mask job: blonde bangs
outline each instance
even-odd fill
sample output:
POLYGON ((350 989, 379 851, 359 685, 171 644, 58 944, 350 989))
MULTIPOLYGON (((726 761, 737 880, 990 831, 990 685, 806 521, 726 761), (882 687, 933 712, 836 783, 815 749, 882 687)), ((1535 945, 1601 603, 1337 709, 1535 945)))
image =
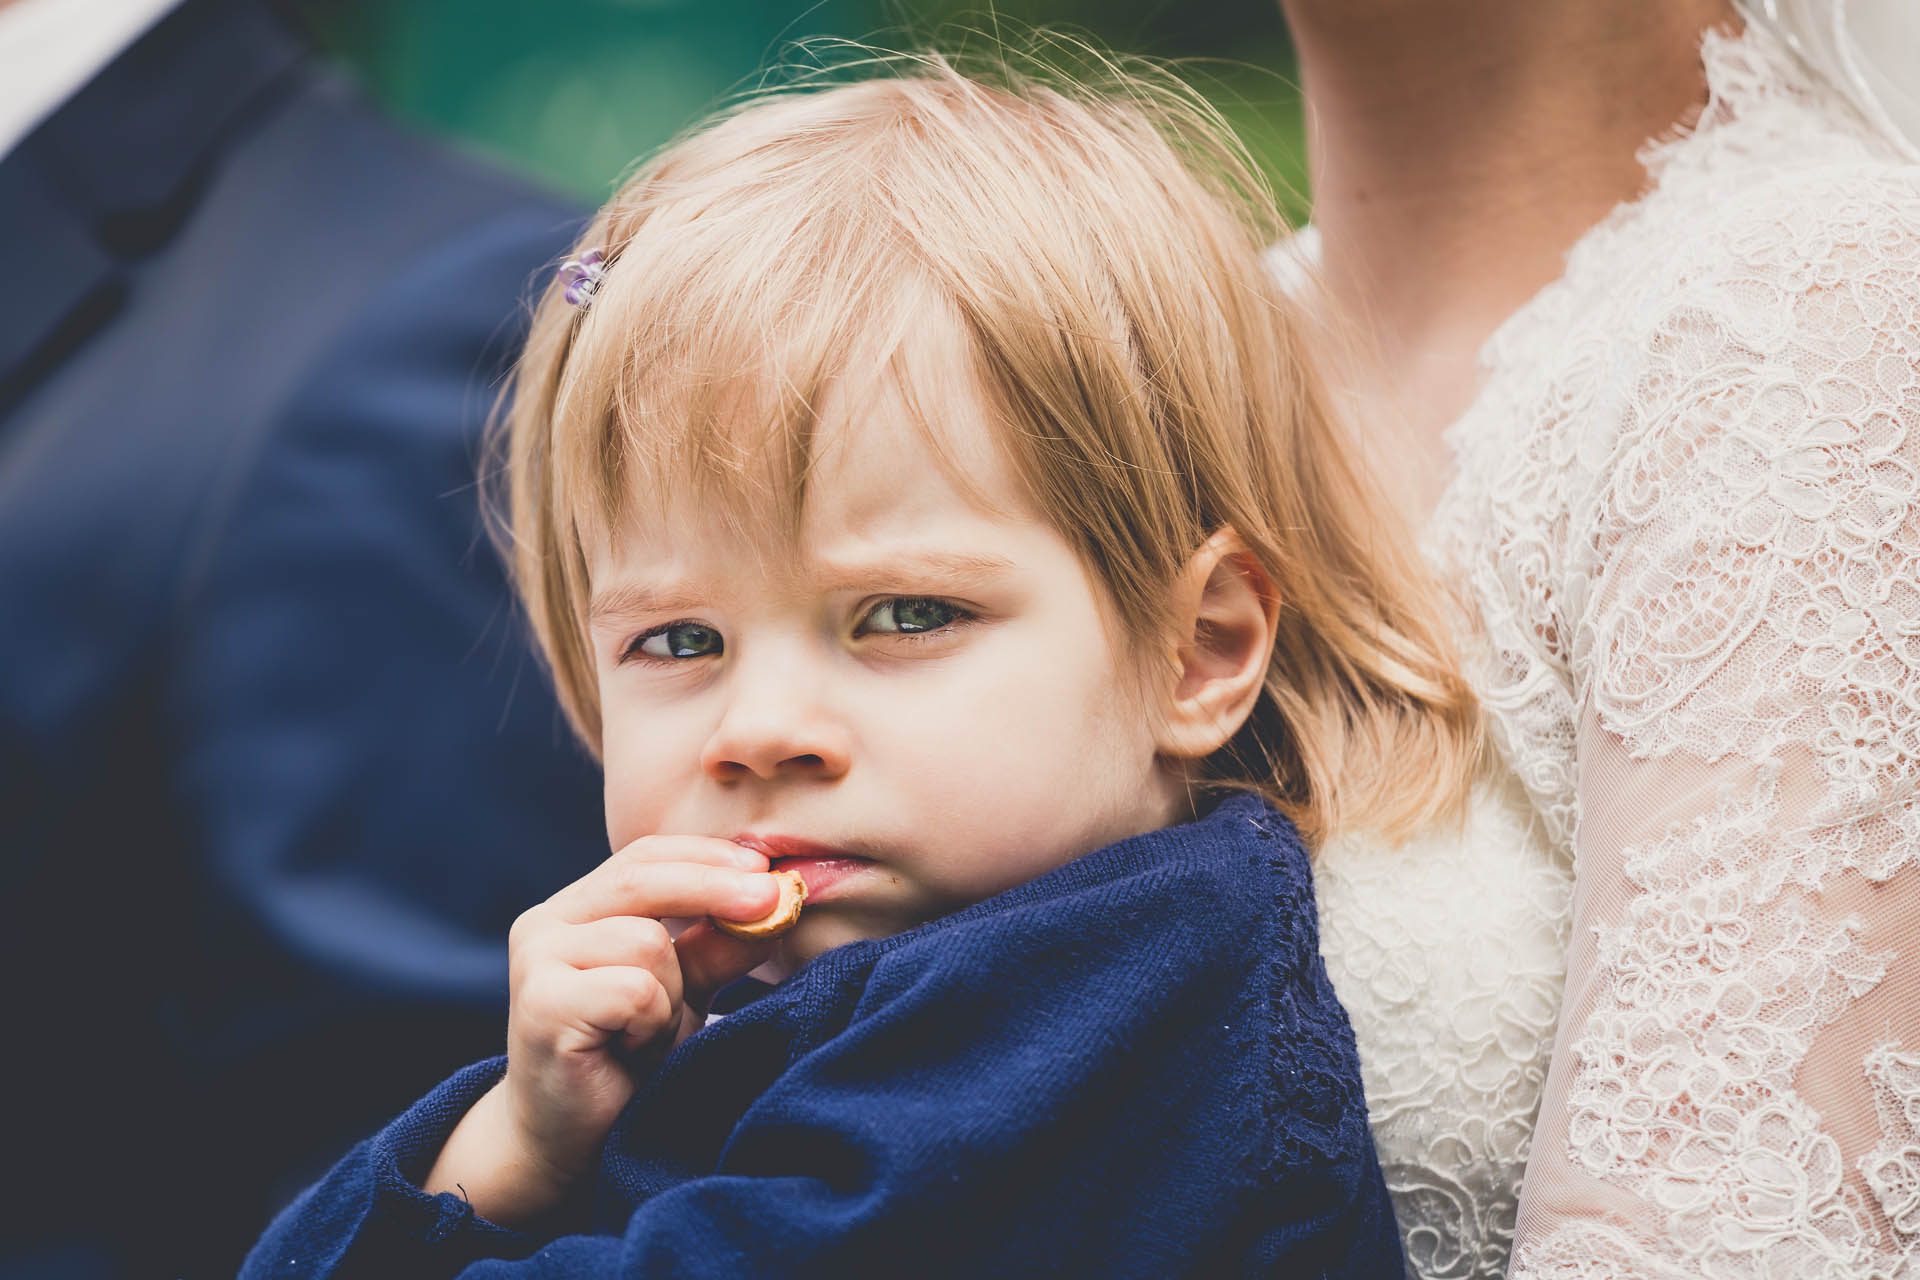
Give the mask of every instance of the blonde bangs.
POLYGON ((682 486, 757 527, 796 529, 818 408, 854 350, 868 348, 879 309, 875 286, 898 269, 870 250, 856 259, 845 244, 847 195, 817 181, 758 200, 751 189, 716 207, 681 184, 663 180, 648 209, 634 211, 634 225, 588 313, 582 316, 556 393, 552 442, 556 512, 590 541, 610 536, 636 492, 674 492, 682 486))

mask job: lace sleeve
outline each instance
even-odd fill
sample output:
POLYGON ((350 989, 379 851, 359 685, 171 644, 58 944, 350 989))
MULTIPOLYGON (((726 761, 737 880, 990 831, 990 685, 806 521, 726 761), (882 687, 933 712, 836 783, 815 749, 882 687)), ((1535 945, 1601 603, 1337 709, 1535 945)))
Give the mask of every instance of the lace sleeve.
POLYGON ((1731 240, 1726 268, 1684 285, 1653 330, 1649 360, 1629 389, 1606 485, 1572 524, 1591 536, 1569 553, 1578 725, 1577 875, 1566 999, 1517 1224, 1513 1277, 1904 1277, 1920 1264, 1920 714, 1920 180, 1882 170, 1873 181, 1838 182, 1773 206, 1731 240))

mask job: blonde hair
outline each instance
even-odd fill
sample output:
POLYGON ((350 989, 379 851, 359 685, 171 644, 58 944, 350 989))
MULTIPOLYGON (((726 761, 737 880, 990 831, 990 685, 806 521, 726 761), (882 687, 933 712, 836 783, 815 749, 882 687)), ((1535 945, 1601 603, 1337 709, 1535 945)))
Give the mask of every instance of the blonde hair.
POLYGON ((1168 653, 1170 588, 1189 557, 1218 528, 1233 528, 1279 589, 1279 638, 1254 712, 1226 746, 1192 768, 1196 786, 1264 794, 1314 843, 1345 820, 1393 836, 1459 809, 1479 748, 1479 710, 1455 665, 1437 591, 1360 468, 1315 376, 1300 318, 1263 262, 1263 249, 1285 230, 1256 168, 1208 105, 1162 67, 1097 58, 1093 74, 1065 77, 999 53, 986 71, 937 55, 868 55, 859 81, 763 91, 662 151, 626 180, 581 238, 604 253, 607 274, 586 311, 567 304, 556 281, 539 303, 501 434, 509 568, 574 729, 597 754, 601 729, 595 664, 587 637, 588 549, 616 525, 640 481, 690 483, 729 498, 738 518, 798 530, 821 394, 856 349, 889 354, 923 318, 905 298, 932 295, 960 327, 1004 451, 1038 509, 1080 554, 1138 654, 1168 653))

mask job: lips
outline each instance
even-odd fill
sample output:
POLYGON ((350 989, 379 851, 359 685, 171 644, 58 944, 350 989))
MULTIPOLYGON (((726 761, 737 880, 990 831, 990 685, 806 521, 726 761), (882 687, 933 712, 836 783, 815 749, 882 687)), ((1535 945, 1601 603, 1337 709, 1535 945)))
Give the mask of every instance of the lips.
POLYGON ((769 858, 772 870, 792 870, 800 875, 807 887, 807 901, 811 904, 829 896, 833 886, 874 866, 873 860, 827 845, 790 836, 741 834, 732 838, 734 843, 757 850, 769 858))
POLYGON ((731 838, 734 843, 756 850, 775 860, 788 859, 843 859, 859 857, 846 850, 795 837, 775 835, 740 834, 731 838))

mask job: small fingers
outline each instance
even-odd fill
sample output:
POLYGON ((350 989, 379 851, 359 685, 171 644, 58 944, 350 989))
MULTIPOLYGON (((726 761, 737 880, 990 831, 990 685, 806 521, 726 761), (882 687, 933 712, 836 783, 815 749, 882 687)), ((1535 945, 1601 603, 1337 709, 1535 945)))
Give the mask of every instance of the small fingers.
POLYGON ((673 957, 672 939, 667 928, 660 920, 639 916, 608 916, 586 922, 556 926, 551 931, 551 939, 543 949, 544 957, 580 969, 613 965, 623 965, 653 970, 673 957))
POLYGON ((526 1032, 560 1055, 597 1052, 612 1044, 627 1046, 646 1045, 677 1031, 680 1001, 649 971, 623 966, 605 966, 581 970, 555 965, 522 992, 517 1001, 526 1032))
POLYGON ((667 991, 671 1001, 677 1005, 682 995, 682 978, 674 941, 665 925, 649 917, 613 916, 555 929, 546 957, 579 970, 611 966, 635 968, 650 973, 667 991))

